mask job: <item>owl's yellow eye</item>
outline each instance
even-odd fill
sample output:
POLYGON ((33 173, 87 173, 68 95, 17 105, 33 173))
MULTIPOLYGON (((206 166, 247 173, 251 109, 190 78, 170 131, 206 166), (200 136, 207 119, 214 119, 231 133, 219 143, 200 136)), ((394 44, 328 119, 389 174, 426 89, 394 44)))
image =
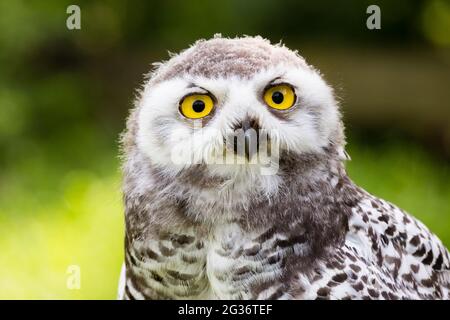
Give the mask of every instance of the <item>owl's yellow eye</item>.
POLYGON ((280 110, 284 110, 288 109, 294 105, 296 98, 296 96, 292 87, 288 85, 283 84, 279 85, 273 86, 267 89, 264 94, 264 100, 269 107, 280 110))
POLYGON ((186 118, 193 119, 199 119, 204 117, 211 113, 212 109, 213 109, 214 103, 212 99, 209 95, 198 94, 194 94, 185 97, 180 103, 180 111, 186 118))

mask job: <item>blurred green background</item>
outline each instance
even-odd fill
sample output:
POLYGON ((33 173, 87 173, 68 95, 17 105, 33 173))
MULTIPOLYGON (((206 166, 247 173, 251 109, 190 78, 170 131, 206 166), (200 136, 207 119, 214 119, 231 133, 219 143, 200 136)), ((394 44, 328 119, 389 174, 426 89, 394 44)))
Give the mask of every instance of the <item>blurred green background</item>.
POLYGON ((445 0, 349 1, 275 1, 261 0, 201 1, 14 1, 0 0, 0 299, 30 298, 35 299, 114 299, 123 252, 123 220, 118 153, 118 138, 137 89, 152 62, 168 58, 167 50, 175 52, 186 47, 198 38, 207 38, 218 32, 227 36, 259 34, 276 42, 283 40, 290 48, 297 49, 311 63, 318 67, 335 88, 343 109, 349 140, 348 150, 353 160, 347 164, 351 177, 370 192, 395 203, 422 220, 450 247, 450 2, 445 0), (66 29, 66 9, 69 4, 78 4, 81 9, 81 30, 66 29), (381 30, 368 30, 366 8, 370 3, 381 6, 381 30), (66 285, 69 265, 78 265, 81 269, 81 289, 69 290, 66 285))

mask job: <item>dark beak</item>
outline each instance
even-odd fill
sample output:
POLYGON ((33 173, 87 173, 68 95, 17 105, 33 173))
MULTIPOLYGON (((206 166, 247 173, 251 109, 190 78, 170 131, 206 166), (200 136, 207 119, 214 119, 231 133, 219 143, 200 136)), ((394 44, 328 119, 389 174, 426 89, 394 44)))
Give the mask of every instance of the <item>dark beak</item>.
MULTIPOLYGON (((254 155, 258 152, 259 148, 259 139, 260 127, 258 121, 252 118, 246 118, 235 127, 235 131, 242 130, 239 134, 244 134, 244 140, 245 144, 244 146, 245 156, 247 160, 251 160, 254 155)), ((238 142, 236 141, 240 138, 234 140, 234 151, 237 155, 238 151, 238 142)))

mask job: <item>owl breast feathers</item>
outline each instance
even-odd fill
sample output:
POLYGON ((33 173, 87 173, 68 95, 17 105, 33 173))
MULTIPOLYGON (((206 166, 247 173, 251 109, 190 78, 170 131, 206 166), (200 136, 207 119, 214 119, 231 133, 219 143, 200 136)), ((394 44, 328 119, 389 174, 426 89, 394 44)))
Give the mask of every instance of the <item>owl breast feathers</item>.
POLYGON ((119 298, 124 299, 450 299, 450 268, 449 253, 436 236, 417 220, 392 204, 371 195, 354 184, 347 175, 344 164, 347 159, 343 123, 333 91, 317 71, 295 52, 280 44, 274 45, 260 37, 226 38, 216 36, 209 40, 202 40, 156 67, 149 76, 129 117, 123 140, 123 185, 126 223, 125 260, 119 287, 119 298))

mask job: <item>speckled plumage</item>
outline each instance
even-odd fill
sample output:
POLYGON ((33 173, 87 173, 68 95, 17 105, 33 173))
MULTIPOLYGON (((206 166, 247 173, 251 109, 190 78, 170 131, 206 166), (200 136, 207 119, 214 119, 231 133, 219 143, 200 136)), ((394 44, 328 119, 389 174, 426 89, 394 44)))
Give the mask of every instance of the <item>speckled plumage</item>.
MULTIPOLYGON (((369 194, 354 184, 346 174, 343 127, 332 91, 315 69, 310 66, 296 53, 281 45, 272 45, 261 37, 228 39, 216 37, 207 41, 201 41, 162 64, 151 74, 130 116, 123 140, 124 162, 124 193, 126 224, 125 261, 119 294, 124 299, 444 299, 450 299, 450 264, 448 251, 425 226, 399 208, 369 194), (275 174, 267 176, 259 174, 257 167, 246 164, 229 166, 211 165, 201 161, 197 164, 178 166, 172 164, 168 155, 170 149, 184 146, 195 130, 178 114, 178 101, 191 86, 203 88, 217 97, 217 111, 202 127, 231 128, 244 117, 250 116, 258 120, 261 126, 279 130, 280 150, 279 167, 275 174), (289 113, 278 113, 268 110, 260 100, 261 91, 269 80, 280 77, 296 86, 298 101, 289 113), (175 139, 171 133, 180 129, 183 134, 175 139)), ((209 150, 208 156, 216 155, 213 135, 207 137, 199 149, 209 150)))

